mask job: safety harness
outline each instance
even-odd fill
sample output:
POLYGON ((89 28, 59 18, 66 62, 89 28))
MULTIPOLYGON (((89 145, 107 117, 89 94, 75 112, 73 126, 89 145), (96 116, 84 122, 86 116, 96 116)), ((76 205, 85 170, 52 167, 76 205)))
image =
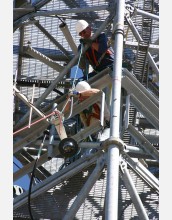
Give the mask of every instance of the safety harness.
POLYGON ((89 126, 91 121, 91 119, 92 117, 100 120, 100 109, 99 107, 96 103, 94 104, 93 105, 88 108, 90 109, 87 109, 83 110, 84 115, 85 119, 84 117, 85 120, 83 121, 85 121, 87 126, 89 126))
MULTIPOLYGON (((109 49, 106 50, 101 56, 97 61, 97 59, 95 53, 95 49, 93 48, 91 48, 94 62, 93 64, 92 58, 91 60, 88 50, 86 53, 86 55, 90 63, 91 63, 94 70, 97 68, 106 54, 111 55, 112 55, 112 51, 109 49)), ((108 42, 108 47, 110 47, 110 39, 108 42)), ((96 42, 97 44, 97 40, 96 38, 96 42)))

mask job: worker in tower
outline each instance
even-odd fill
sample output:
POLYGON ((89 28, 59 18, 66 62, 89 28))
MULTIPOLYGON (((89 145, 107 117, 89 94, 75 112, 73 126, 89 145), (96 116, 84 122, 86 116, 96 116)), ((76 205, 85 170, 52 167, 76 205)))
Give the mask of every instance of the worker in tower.
POLYGON ((114 57, 113 50, 112 48, 108 46, 108 39, 105 33, 101 33, 93 42, 90 38, 92 35, 92 30, 90 25, 84 20, 79 20, 76 24, 76 31, 81 38, 80 43, 78 47, 78 51, 81 51, 81 46, 85 46, 88 43, 89 47, 85 54, 83 55, 82 56, 79 63, 79 67, 83 70, 84 77, 82 79, 87 80, 103 70, 108 67, 112 69, 113 69, 113 65, 114 57), (88 73, 88 65, 92 65, 93 71, 94 72, 88 73))
MULTIPOLYGON (((87 127, 93 125, 96 121, 100 121, 101 106, 101 102, 99 101, 97 101, 97 102, 88 108, 84 110, 80 113, 80 118, 83 125, 83 127, 87 127)), ((78 101, 79 103, 83 101, 93 95, 99 92, 100 90, 95 88, 91 88, 91 86, 85 81, 82 81, 78 82, 75 88, 75 94, 74 96, 78 98, 78 101)), ((97 137, 94 138, 99 141, 103 141, 108 138, 109 138, 110 132, 110 113, 107 106, 106 102, 105 101, 104 108, 104 127, 102 131, 100 132, 99 133, 97 137)), ((73 93, 69 95, 69 96, 73 96, 73 93)))

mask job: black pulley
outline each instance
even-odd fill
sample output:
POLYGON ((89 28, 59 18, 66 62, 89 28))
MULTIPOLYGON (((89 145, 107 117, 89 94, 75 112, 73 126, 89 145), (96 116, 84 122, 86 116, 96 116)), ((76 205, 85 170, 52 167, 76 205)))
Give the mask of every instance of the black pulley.
POLYGON ((72 157, 73 156, 77 153, 79 148, 78 149, 78 145, 77 143, 74 139, 70 138, 64 138, 64 139, 60 141, 59 146, 59 150, 62 156, 66 158, 72 157))

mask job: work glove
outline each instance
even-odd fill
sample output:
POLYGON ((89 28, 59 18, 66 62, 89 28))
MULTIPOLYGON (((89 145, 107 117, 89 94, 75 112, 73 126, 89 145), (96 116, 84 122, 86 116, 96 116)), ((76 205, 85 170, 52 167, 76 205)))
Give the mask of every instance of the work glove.
POLYGON ((81 44, 85 45, 86 44, 90 46, 91 46, 92 42, 92 40, 90 39, 85 39, 81 38, 80 41, 81 44))
POLYGON ((70 91, 68 95, 70 97, 79 97, 79 92, 75 90, 71 91, 70 91))

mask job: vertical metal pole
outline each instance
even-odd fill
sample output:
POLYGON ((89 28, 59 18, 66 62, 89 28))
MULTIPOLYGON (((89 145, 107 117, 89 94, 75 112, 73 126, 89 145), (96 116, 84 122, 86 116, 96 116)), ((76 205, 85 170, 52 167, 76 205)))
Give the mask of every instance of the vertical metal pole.
POLYGON ((105 96, 104 92, 102 92, 101 101, 101 106, 100 119, 101 125, 104 126, 104 118, 105 104, 105 96))
MULTIPOLYGON (((110 132, 110 137, 119 138, 120 113, 121 80, 122 70, 122 65, 123 43, 123 34, 124 18, 125 0, 116 0, 115 4, 116 14, 114 20, 114 38, 115 36, 114 43, 114 63, 112 77, 112 91, 111 114, 111 118, 110 123, 111 121, 110 132)), ((119 150, 118 146, 114 145, 110 145, 108 149, 107 180, 106 200, 105 215, 105 220, 118 220, 118 194, 119 172, 119 150)))

